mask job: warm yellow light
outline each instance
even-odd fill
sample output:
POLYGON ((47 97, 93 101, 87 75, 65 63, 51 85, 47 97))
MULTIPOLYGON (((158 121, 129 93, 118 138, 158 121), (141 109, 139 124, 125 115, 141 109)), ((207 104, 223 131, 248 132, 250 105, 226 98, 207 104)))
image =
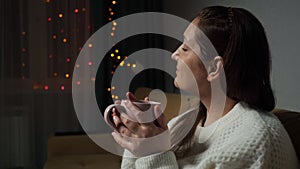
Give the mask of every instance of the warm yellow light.
POLYGON ((132 67, 135 68, 136 66, 136 64, 133 64, 132 67))
POLYGON ((117 53, 120 51, 117 49, 114 51, 117 53))
POLYGON ((127 63, 127 67, 130 67, 130 63, 127 63))
POLYGON ((53 74, 54 77, 57 77, 58 75, 57 71, 56 73, 55 71, 53 74))
POLYGON ((117 56, 117 59, 121 59, 121 56, 117 56))
POLYGON ((112 98, 115 98, 115 95, 112 95, 112 98))
POLYGON ((95 77, 92 77, 91 80, 94 81, 95 81, 95 77))
POLYGON ((118 99, 118 96, 115 96, 115 99, 118 99))
POLYGON ((67 42, 67 38, 63 38, 62 42, 63 40, 63 43, 65 43, 67 42))
POLYGON ((111 19, 113 18, 108 18, 109 21, 113 20, 111 19))
POLYGON ((107 91, 111 91, 110 87, 109 89, 108 87, 107 91))
POLYGON ((110 12, 110 15, 114 15, 114 12, 110 12))
POLYGON ((52 38, 55 39, 58 37, 55 35, 53 35, 52 38))
POLYGON ((81 66, 78 64, 77 63, 76 68, 79 68, 81 66))
POLYGON ((115 21, 113 21, 113 26, 117 26, 117 22, 115 21))
POLYGON ((112 5, 113 3, 115 6, 116 2, 117 1, 112 1, 112 5))
POLYGON ((22 35, 25 36, 26 34, 25 30, 24 32, 23 30, 22 35))
POLYGON ((112 11, 112 8, 109 8, 109 12, 112 11))
POLYGON ((93 44, 90 44, 88 45, 90 49, 91 48, 93 47, 93 44))
POLYGON ((50 3, 50 0, 45 0, 46 3, 50 3))
POLYGON ((61 13, 59 13, 58 16, 59 18, 63 18, 63 14, 61 13))
POLYGON ((111 32, 111 36, 114 36, 114 34, 115 33, 111 32))
POLYGON ((68 74, 67 72, 65 75, 66 78, 69 78, 70 76, 69 72, 68 74))
POLYGON ((115 54, 111 53, 111 57, 114 57, 114 55, 115 54))
POLYGON ((112 27, 112 29, 114 32, 116 28, 114 27, 112 27))
POLYGON ((121 68, 124 64, 124 61, 123 60, 120 64, 121 68))
POLYGON ((115 86, 112 86, 112 90, 115 90, 115 86))

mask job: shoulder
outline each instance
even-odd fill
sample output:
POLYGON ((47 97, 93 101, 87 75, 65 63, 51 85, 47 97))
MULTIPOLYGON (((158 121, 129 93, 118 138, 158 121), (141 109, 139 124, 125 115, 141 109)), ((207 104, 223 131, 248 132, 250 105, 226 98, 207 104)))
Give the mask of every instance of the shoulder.
POLYGON ((248 165, 247 169, 250 165, 260 166, 271 168, 275 166, 288 166, 294 163, 295 155, 292 144, 287 133, 277 117, 270 112, 265 112, 252 109, 244 105, 240 104, 238 110, 236 118, 229 123, 225 124, 225 122, 220 124, 218 132, 215 134, 215 138, 211 140, 211 149, 217 152, 213 157, 216 161, 222 162, 225 159, 247 160, 242 165, 248 165), (292 161, 285 160, 287 156, 291 157, 292 161))

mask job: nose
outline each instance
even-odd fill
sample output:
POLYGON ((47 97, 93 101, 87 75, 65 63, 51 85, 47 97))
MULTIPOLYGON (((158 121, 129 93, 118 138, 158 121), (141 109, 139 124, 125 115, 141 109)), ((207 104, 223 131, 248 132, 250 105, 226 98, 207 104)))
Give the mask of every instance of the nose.
POLYGON ((171 56, 172 59, 176 61, 178 60, 178 49, 176 50, 175 51, 171 56))

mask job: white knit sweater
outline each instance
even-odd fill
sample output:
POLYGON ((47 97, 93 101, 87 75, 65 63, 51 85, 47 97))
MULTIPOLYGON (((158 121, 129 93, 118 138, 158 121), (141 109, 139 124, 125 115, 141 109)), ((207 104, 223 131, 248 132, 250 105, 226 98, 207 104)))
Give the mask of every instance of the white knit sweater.
POLYGON ((148 156, 136 159, 123 158, 122 163, 122 168, 127 169, 131 168, 142 169, 152 169, 156 168, 163 169, 174 169, 179 168, 190 169, 194 168, 201 169, 210 169, 214 168, 227 169, 262 168, 267 169, 298 169, 299 166, 294 148, 288 135, 281 123, 272 113, 261 112, 251 109, 238 102, 230 112, 220 119, 207 127, 198 127, 195 134, 193 147, 192 147, 190 152, 186 154, 183 158, 176 159, 174 152, 170 151, 158 154, 148 156))

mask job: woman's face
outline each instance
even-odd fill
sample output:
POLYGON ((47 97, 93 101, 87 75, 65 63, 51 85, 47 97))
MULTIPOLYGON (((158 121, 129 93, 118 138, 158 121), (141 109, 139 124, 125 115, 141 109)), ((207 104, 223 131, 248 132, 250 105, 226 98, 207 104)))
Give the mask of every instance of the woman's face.
MULTIPOLYGON (((207 88, 210 87, 208 82, 207 79, 207 73, 205 68, 200 59, 190 47, 191 46, 188 41, 189 35, 193 35, 193 30, 189 26, 186 30, 184 34, 184 41, 179 47, 172 55, 172 59, 176 61, 177 62, 176 71, 176 77, 174 81, 174 85, 179 88, 188 92, 195 94, 199 94, 203 95, 208 91, 211 91, 207 88), (196 82, 196 86, 192 84, 196 82)), ((190 24, 192 24, 196 21, 194 21, 190 24)))

